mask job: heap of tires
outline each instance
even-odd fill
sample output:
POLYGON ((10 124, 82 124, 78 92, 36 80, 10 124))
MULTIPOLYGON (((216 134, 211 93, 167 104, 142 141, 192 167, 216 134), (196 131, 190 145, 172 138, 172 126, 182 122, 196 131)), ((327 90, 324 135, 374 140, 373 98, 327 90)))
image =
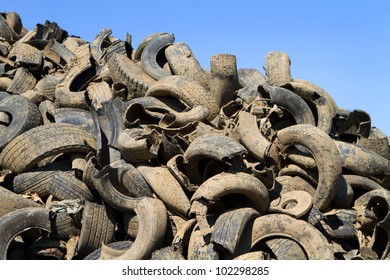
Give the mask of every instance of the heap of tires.
POLYGON ((282 52, 269 52, 265 59, 265 75, 255 69, 237 69, 235 55, 217 54, 211 57, 209 71, 201 67, 189 46, 182 42, 176 42, 173 33, 154 33, 147 37, 134 49, 129 34, 124 41, 113 37, 109 28, 103 29, 92 42, 70 35, 53 22, 38 23, 33 30, 25 30, 18 13, 0 13, 0 259, 254 259, 385 259, 389 257, 390 228, 389 139, 377 128, 372 126, 369 114, 361 110, 346 110, 338 107, 330 95, 318 85, 291 76, 289 55, 282 52))

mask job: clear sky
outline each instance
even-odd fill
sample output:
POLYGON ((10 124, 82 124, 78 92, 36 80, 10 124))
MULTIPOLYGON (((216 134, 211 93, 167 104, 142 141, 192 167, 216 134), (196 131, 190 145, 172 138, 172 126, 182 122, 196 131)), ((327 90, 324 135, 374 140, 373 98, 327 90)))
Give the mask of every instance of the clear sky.
POLYGON ((268 51, 283 51, 289 54, 292 62, 291 69, 293 78, 309 80, 325 89, 335 100, 339 107, 350 110, 361 109, 370 114, 373 125, 390 136, 390 124, 389 120, 390 104, 390 1, 315 0, 275 1, 226 0, 222 1, 203 0, 191 1, 156 0, 142 1, 121 0, 95 1, 71 0, 61 1, 35 0, 31 1, 13 0, 1 0, 0 8, 1 12, 12 11, 18 12, 21 16, 25 27, 30 30, 38 23, 43 23, 47 20, 56 22, 70 34, 91 41, 104 26, 111 28, 115 37, 124 40, 127 32, 132 35, 134 48, 146 36, 156 32, 167 32, 175 34, 176 42, 187 42, 203 67, 209 69, 210 56, 220 53, 228 53, 236 55, 238 68, 255 68, 264 73, 265 58, 268 51))

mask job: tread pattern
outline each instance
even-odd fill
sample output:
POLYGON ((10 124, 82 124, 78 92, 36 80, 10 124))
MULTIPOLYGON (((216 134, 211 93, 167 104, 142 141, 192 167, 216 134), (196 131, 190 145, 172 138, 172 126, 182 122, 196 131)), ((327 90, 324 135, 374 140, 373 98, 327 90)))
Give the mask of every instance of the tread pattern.
POLYGON ((0 135, 0 150, 4 148, 9 142, 17 136, 26 131, 32 128, 39 126, 42 122, 42 118, 39 110, 37 106, 25 97, 16 95, 12 95, 7 97, 0 101, 0 112, 4 112, 12 116, 12 120, 10 124, 0 135))
POLYGON ((71 199, 76 199, 83 198, 89 201, 94 201, 93 195, 90 189, 83 182, 79 180, 75 177, 74 172, 70 172, 56 171, 49 182, 48 187, 49 193, 58 199, 62 200, 71 199))
POLYGON ((13 79, 13 80, 12 84, 8 87, 7 92, 9 92, 15 94, 20 94, 25 92, 28 90, 32 90, 35 86, 37 82, 35 78, 27 69, 23 68, 18 68, 13 79))
POLYGON ((101 244, 106 244, 112 242, 114 237, 115 229, 115 211, 111 207, 104 205, 100 205, 93 203, 86 202, 83 215, 82 221, 82 225, 78 247, 79 252, 83 252, 81 258, 89 254, 103 245, 101 244))
POLYGON ((144 96, 147 91, 151 85, 155 83, 155 80, 150 77, 145 73, 125 55, 119 53, 111 56, 107 61, 108 68, 110 69, 111 74, 114 81, 124 84, 128 87, 129 91, 133 93, 137 97, 144 96))
POLYGON ((57 155, 61 153, 76 152, 87 153, 96 150, 96 140, 90 133, 76 126, 68 124, 58 124, 54 123, 36 127, 25 132, 13 139, 3 150, 0 154, 0 165, 5 169, 9 169, 16 174, 29 170, 33 167, 40 161, 50 156, 57 155))
POLYGON ((197 82, 190 79, 185 76, 172 75, 163 78, 158 81, 147 91, 146 96, 161 97, 170 96, 178 99, 182 101, 192 108, 195 106, 200 105, 208 108, 210 113, 207 120, 213 120, 218 114, 220 109, 216 101, 210 92, 197 82))
POLYGON ((67 213, 61 212, 63 213, 59 213, 54 217, 56 218, 51 221, 51 226, 52 230, 50 234, 50 238, 58 240, 63 240, 68 239, 72 236, 76 235, 80 233, 80 230, 76 228, 75 224, 72 218, 67 213))
POLYGON ((52 177, 56 171, 35 171, 33 172, 28 172, 20 174, 14 177, 13 184, 13 191, 19 194, 22 194, 31 191, 37 193, 40 197, 49 195, 48 185, 52 177))
POLYGON ((281 52, 269 52, 266 57, 266 73, 268 80, 269 85, 274 86, 281 86, 288 83, 292 81, 290 66, 291 62, 289 57, 287 53, 281 52))

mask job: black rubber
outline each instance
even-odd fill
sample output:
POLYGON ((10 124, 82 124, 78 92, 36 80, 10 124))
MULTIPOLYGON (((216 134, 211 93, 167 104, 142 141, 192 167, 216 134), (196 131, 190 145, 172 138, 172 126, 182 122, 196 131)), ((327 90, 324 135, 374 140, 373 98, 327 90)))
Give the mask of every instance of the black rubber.
POLYGON ((158 54, 165 48, 173 43, 175 39, 173 34, 164 34, 154 38, 150 40, 150 41, 145 47, 142 53, 141 58, 141 66, 142 70, 154 79, 158 80, 166 76, 171 75, 158 65, 157 58, 158 54))
POLYGON ((50 210, 45 208, 26 207, 26 208, 19 209, 11 212, 5 215, 0 218, 0 260, 6 260, 7 256, 8 248, 13 239, 19 234, 30 229, 35 228, 43 230, 47 232, 51 232, 51 225, 49 217, 50 210))
POLYGON ((4 112, 11 116, 11 122, 8 126, 0 135, 0 151, 13 139, 17 136, 26 131, 30 129, 40 125, 42 123, 42 119, 41 115, 37 106, 24 96, 13 95, 4 98, 0 102, 0 112, 4 112))
POLYGON ((264 98, 270 98, 270 102, 277 105, 286 110, 291 114, 294 119, 296 124, 306 124, 315 125, 315 121, 314 117, 310 108, 304 100, 299 96, 293 92, 289 90, 280 87, 266 86, 259 86, 258 89, 259 94, 264 98))
POLYGON ((49 193, 53 195, 56 198, 60 200, 71 199, 78 199, 82 198, 92 202, 95 201, 94 195, 93 194, 86 184, 76 178, 74 172, 70 172, 57 171, 53 175, 48 183, 48 189, 49 193))
POLYGON ((76 152, 87 153, 96 150, 96 141, 92 135, 83 129, 73 125, 65 124, 48 124, 46 125, 36 127, 25 132, 10 141, 0 154, 0 164, 5 169, 9 169, 16 174, 18 174, 31 169, 40 161, 48 157, 58 155, 62 153, 76 152))
POLYGON ((37 203, 33 202, 33 201, 23 197, 5 188, 0 186, 0 217, 5 215, 6 214, 15 210, 27 207, 38 207, 41 206, 37 203))
POLYGON ((116 221, 116 217, 117 213, 109 206, 86 202, 83 214, 82 221, 82 225, 80 234, 80 238, 77 247, 79 252, 78 257, 82 258, 89 254, 103 245, 102 244, 106 244, 112 242, 115 232, 116 221))
MULTIPOLYGON (((109 247, 109 248, 117 250, 127 250, 132 246, 133 242, 134 241, 127 240, 125 241, 118 241, 111 243, 105 245, 109 247)), ((84 260, 98 260, 100 256, 102 248, 101 247, 92 252, 83 259, 84 260)))

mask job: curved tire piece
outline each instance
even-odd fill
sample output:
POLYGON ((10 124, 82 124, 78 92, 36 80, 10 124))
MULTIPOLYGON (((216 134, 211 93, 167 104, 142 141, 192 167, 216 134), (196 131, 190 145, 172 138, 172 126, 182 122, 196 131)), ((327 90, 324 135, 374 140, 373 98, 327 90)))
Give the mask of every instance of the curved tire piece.
POLYGON ((254 220, 252 231, 252 247, 259 242, 274 237, 283 237, 291 239, 301 245, 309 260, 333 260, 334 258, 330 245, 324 236, 315 228, 310 224, 302 220, 296 219, 284 214, 271 214, 259 217, 254 220))
MULTIPOLYGON (((236 174, 222 172, 206 180, 195 192, 191 198, 191 204, 190 215, 196 216, 200 229, 203 235, 208 235, 211 231, 210 225, 207 222, 207 214, 209 211, 209 207, 222 198, 234 194, 238 194, 245 198, 244 200, 235 200, 236 207, 243 207, 243 205, 250 207, 256 210, 261 214, 266 213, 269 207, 270 201, 268 190, 260 180, 253 176, 246 173, 234 173, 236 174)), ((234 204, 230 200, 230 207, 233 208, 234 204)))
POLYGON ((15 210, 27 207, 39 207, 40 205, 28 199, 16 194, 13 192, 8 190, 3 187, 0 186, 0 217, 5 215, 6 214, 15 210))
POLYGON ((210 77, 209 73, 202 68, 190 48, 186 43, 182 42, 178 42, 169 46, 165 50, 166 58, 174 74, 177 75, 187 76, 187 77, 196 81, 200 84, 206 89, 209 90, 210 77))
POLYGON ((157 57, 160 52, 165 48, 173 43, 175 39, 173 34, 162 34, 162 35, 154 38, 146 45, 142 53, 141 58, 141 66, 142 70, 154 79, 158 80, 169 75, 171 75, 158 65, 157 61, 157 57))
MULTIPOLYGON (((204 167, 205 164, 201 165, 200 162, 206 160, 211 160, 230 165, 234 160, 242 157, 247 154, 247 150, 240 144, 238 142, 227 136, 211 134, 204 134, 204 135, 197 137, 190 145, 184 153, 184 157, 188 162, 186 165, 186 174, 190 179, 192 183, 200 185, 203 182, 206 175, 207 171, 204 167), (201 167, 204 169, 202 173, 201 167)), ((217 168, 221 168, 221 163, 217 168)))
POLYGON ((208 91, 197 82, 190 79, 184 76, 172 75, 174 76, 168 76, 163 78, 158 81, 146 92, 146 96, 160 97, 164 97, 168 96, 179 99, 185 103, 191 108, 197 105, 201 105, 205 107, 209 110, 209 115, 207 119, 210 121, 214 119, 217 115, 219 111, 219 107, 216 101, 213 97, 209 91, 208 91))
POLYGON ((138 66, 124 54, 118 53, 114 54, 107 59, 107 64, 111 74, 114 82, 125 84, 130 94, 136 97, 144 96, 147 91, 156 81, 141 70, 142 69, 138 66))
POLYGON ((144 165, 146 166, 138 166, 137 169, 142 175, 150 186, 159 199, 166 205, 167 209, 183 217, 187 217, 189 210, 191 206, 188 198, 179 183, 171 173, 166 167, 153 167, 144 165))
POLYGON ((16 174, 26 171, 34 167, 40 161, 50 156, 54 156, 63 153, 75 152, 86 153, 96 150, 96 140, 90 133, 76 126, 67 124, 49 124, 36 127, 25 132, 10 141, 0 154, 0 164, 5 169, 9 169, 16 174))
POLYGON ((259 86, 258 90, 262 97, 266 98, 270 97, 270 102, 277 105, 283 109, 287 110, 291 114, 294 119, 296 124, 306 124, 315 125, 315 121, 314 117, 310 108, 302 98, 293 92, 284 88, 279 87, 259 86))
POLYGON ((0 218, 0 260, 7 260, 7 254, 8 248, 13 239, 19 234, 30 229, 35 228, 43 230, 49 232, 51 231, 51 225, 49 217, 50 210, 43 208, 35 208, 28 207, 20 209, 11 212, 5 215, 0 218))
POLYGON ((257 120, 256 116, 244 111, 240 111, 238 114, 238 119, 236 127, 239 138, 240 143, 245 147, 252 156, 261 161, 265 159, 266 152, 267 152, 271 144, 260 131, 257 124, 257 120))
MULTIPOLYGON (((134 241, 127 240, 125 241, 118 241, 111 243, 107 244, 106 246, 112 249, 117 250, 127 250, 132 246, 133 242, 134 241)), ((98 248, 85 257, 83 260, 97 260, 99 259, 101 254, 102 248, 98 248)))
POLYGON ((252 89, 257 89, 261 85, 266 85, 267 83, 267 78, 260 72, 256 69, 252 68, 241 68, 237 70, 239 82, 242 87, 248 87, 252 89))
POLYGON ((42 123, 42 119, 41 115, 37 106, 25 97, 16 95, 7 97, 0 101, 0 112, 4 112, 12 116, 11 121, 7 128, 0 135, 0 151, 13 139, 17 136, 24 132, 41 124, 42 123))
POLYGON ((79 256, 84 257, 92 252, 97 249, 101 247, 102 243, 104 244, 112 242, 114 236, 116 224, 116 212, 110 206, 106 205, 100 205, 93 203, 86 202, 85 207, 83 213, 82 221, 82 225, 78 245, 79 256))
POLYGON ((282 145, 286 146, 295 145, 303 145, 310 151, 317 163, 318 174, 318 185, 313 200, 314 205, 321 210, 325 210, 334 197, 337 191, 340 187, 340 178, 342 170, 342 163, 340 154, 333 140, 323 131, 318 128, 311 125, 300 124, 288 127, 281 130, 276 134, 282 145))
POLYGON ((101 255, 99 259, 112 259, 133 260, 148 259, 153 251, 162 243, 167 228, 168 218, 167 212, 165 206, 160 200, 152 198, 143 198, 138 204, 135 210, 136 213, 139 217, 139 232, 132 246, 127 251, 107 250, 107 246, 103 246, 101 255))
POLYGON ((342 162, 342 166, 348 170, 358 175, 369 177, 372 176, 381 176, 390 171, 390 165, 388 160, 371 150, 350 143, 339 141, 335 141, 336 145, 339 150, 341 156, 342 162))
POLYGON ((332 127, 333 123, 333 119, 336 115, 338 108, 333 99, 326 91, 316 85, 303 80, 295 80, 283 86, 283 87, 291 90, 304 99, 308 102, 312 103, 316 109, 317 122, 317 126, 328 134, 331 132, 332 127))

